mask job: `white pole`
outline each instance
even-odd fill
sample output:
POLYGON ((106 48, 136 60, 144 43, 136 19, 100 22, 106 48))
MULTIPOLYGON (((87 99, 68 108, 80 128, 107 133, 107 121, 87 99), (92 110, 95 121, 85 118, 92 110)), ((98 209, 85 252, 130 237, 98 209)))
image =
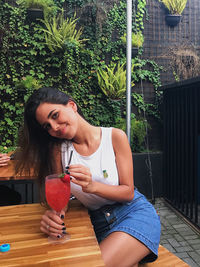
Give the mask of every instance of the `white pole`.
POLYGON ((131 127, 131 69, 132 49, 132 0, 127 0, 127 22, 126 45, 126 63, 127 61, 126 68, 126 131, 129 143, 130 145, 131 135, 130 137, 131 127))

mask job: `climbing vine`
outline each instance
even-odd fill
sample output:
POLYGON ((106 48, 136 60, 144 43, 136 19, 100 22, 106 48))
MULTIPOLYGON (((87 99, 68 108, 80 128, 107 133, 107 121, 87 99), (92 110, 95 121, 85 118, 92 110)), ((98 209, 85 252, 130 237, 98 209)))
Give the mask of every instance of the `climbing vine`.
POLYGON ((144 17, 147 12, 146 5, 146 0, 138 0, 136 10, 137 10, 136 13, 135 17, 136 27, 136 31, 143 31, 144 29, 144 17))

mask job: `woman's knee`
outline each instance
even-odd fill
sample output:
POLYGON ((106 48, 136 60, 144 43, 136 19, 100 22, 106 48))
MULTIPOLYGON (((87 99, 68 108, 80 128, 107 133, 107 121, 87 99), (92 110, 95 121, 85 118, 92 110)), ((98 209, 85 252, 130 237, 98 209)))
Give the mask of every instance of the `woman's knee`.
POLYGON ((150 253, 150 250, 142 243, 133 237, 128 234, 121 232, 115 232, 111 234, 100 243, 100 247, 102 255, 104 262, 107 267, 136 267, 138 266, 138 262, 141 260, 150 253))

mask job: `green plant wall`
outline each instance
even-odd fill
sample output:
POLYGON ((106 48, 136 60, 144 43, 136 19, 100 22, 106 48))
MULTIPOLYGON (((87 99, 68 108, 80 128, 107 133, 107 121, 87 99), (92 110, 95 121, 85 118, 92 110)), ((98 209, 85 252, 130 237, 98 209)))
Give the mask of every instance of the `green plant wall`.
MULTIPOLYGON (((52 51, 47 46, 44 33, 40 28, 44 26, 41 21, 31 21, 27 16, 26 10, 20 6, 7 3, 7 1, 0 1, 0 104, 1 108, 0 119, 0 148, 6 146, 11 148, 16 145, 18 129, 22 123, 24 105, 29 96, 33 91, 42 86, 54 86, 70 94, 77 102, 81 107, 86 119, 95 125, 110 126, 115 126, 120 118, 124 116, 125 104, 125 99, 120 102, 113 101, 104 95, 99 86, 96 72, 99 67, 104 67, 111 62, 119 62, 123 64, 126 60, 125 52, 120 37, 126 32, 126 1, 117 1, 105 9, 102 2, 100 7, 97 1, 72 0, 54 0, 59 8, 66 7, 65 16, 72 19, 77 10, 77 29, 82 28, 82 38, 87 39, 81 47, 76 42, 70 41, 65 44, 64 49, 52 51), (81 16, 85 11, 88 16, 81 16)), ((141 67, 136 68, 134 75, 135 79, 147 79, 151 78, 156 87, 159 82, 159 75, 156 68, 147 72, 144 67, 145 63, 141 64, 141 59, 135 58, 134 65, 139 62, 146 74, 142 75, 141 67)))

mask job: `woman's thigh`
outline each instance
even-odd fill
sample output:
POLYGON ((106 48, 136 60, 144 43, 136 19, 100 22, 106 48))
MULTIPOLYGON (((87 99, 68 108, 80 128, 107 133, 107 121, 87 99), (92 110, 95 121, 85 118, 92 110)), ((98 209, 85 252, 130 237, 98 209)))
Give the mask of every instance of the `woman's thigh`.
POLYGON ((114 232, 109 235, 100 243, 100 247, 103 259, 107 267, 128 267, 137 266, 137 263, 147 255, 150 253, 150 250, 142 243, 135 238, 126 233, 122 232, 114 232))

